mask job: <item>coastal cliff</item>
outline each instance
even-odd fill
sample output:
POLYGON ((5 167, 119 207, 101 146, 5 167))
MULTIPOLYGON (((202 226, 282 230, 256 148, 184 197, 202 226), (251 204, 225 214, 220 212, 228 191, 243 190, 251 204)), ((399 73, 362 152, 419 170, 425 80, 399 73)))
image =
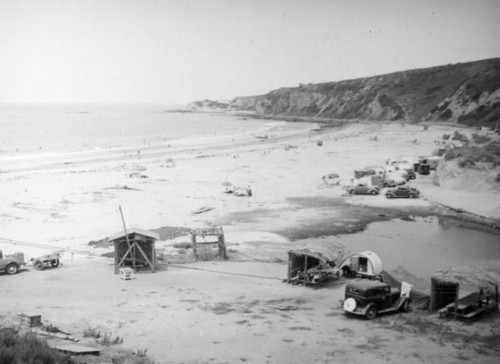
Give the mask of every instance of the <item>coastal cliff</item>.
POLYGON ((500 58, 487 60, 411 70, 376 76, 343 81, 314 84, 302 84, 297 87, 281 88, 262 95, 255 96, 237 97, 229 101, 199 101, 189 104, 187 109, 193 111, 233 111, 248 112, 260 117, 291 119, 291 118, 325 120, 370 121, 419 122, 426 121, 455 123, 471 126, 487 126, 494 127, 500 124, 500 58))

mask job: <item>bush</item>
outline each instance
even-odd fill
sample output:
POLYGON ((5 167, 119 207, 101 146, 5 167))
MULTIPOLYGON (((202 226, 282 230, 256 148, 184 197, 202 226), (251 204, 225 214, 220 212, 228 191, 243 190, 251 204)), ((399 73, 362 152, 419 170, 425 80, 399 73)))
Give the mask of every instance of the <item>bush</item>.
POLYGON ((89 337, 97 339, 101 337, 101 331, 95 328, 90 328, 89 326, 89 328, 84 330, 83 335, 85 337, 89 337))
POLYGON ((70 356, 63 354, 56 350, 49 347, 45 341, 42 341, 32 334, 28 333, 21 336, 14 330, 4 328, 0 328, 0 364, 6 364, 29 363, 52 364, 50 363, 68 364, 72 364, 73 362, 70 356))

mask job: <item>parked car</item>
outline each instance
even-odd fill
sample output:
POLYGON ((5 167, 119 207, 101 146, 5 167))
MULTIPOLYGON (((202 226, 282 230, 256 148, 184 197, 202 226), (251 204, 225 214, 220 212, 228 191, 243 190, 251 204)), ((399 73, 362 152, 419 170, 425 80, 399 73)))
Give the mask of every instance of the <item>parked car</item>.
POLYGON ((348 187, 347 189, 348 193, 353 194, 366 194, 377 195, 381 192, 380 191, 379 187, 366 184, 362 183, 360 183, 353 186, 348 187))
POLYGON ((351 283, 347 284, 345 290, 345 299, 342 304, 345 313, 350 314, 359 315, 364 317, 369 320, 374 319, 378 314, 392 312, 401 311, 406 312, 410 310, 411 301, 409 297, 409 291, 407 295, 402 295, 400 288, 394 287, 382 282, 362 279, 351 283))
POLYGON ((429 175, 431 170, 431 166, 429 164, 423 163, 415 163, 414 166, 415 171, 420 174, 423 175, 429 175))
POLYGON ((415 198, 420 196, 420 193, 418 189, 408 186, 398 186, 398 187, 390 189, 386 191, 385 196, 388 198, 415 198))
POLYGON ((406 170, 407 174, 407 178, 406 176, 407 180, 409 180, 416 179, 416 174, 414 170, 412 169, 408 169, 406 170))
POLYGON ((17 273, 19 269, 24 267, 26 264, 23 252, 17 252, 11 255, 3 256, 1 249, 0 251, 0 272, 5 272, 11 275, 17 273))
POLYGON ((394 187, 396 186, 405 184, 407 180, 406 179, 396 172, 386 173, 384 180, 383 181, 383 186, 386 187, 394 187))

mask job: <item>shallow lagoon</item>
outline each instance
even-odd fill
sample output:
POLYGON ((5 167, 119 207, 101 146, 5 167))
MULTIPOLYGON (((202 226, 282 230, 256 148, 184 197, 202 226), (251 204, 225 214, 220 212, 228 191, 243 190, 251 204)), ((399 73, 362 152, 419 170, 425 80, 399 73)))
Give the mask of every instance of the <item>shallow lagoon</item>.
POLYGON ((413 221, 394 220, 383 222, 376 222, 369 225, 363 232, 330 238, 336 243, 342 245, 352 252, 371 250, 380 256, 387 271, 400 267, 427 280, 434 271, 462 265, 480 265, 492 263, 500 263, 500 234, 495 234, 485 231, 461 227, 447 222, 446 218, 428 217, 425 218, 417 218, 413 221))

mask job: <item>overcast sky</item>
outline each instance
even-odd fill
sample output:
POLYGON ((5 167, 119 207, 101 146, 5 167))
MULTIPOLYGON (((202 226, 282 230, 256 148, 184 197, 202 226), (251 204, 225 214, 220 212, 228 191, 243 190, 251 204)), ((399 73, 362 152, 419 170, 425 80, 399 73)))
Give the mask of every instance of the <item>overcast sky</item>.
POLYGON ((0 0, 0 102, 104 102, 171 103, 188 102, 201 99, 223 99, 241 96, 262 94, 279 87, 296 86, 300 83, 336 81, 416 68, 500 57, 500 1, 423 0, 344 0, 190 0, 0 0))

